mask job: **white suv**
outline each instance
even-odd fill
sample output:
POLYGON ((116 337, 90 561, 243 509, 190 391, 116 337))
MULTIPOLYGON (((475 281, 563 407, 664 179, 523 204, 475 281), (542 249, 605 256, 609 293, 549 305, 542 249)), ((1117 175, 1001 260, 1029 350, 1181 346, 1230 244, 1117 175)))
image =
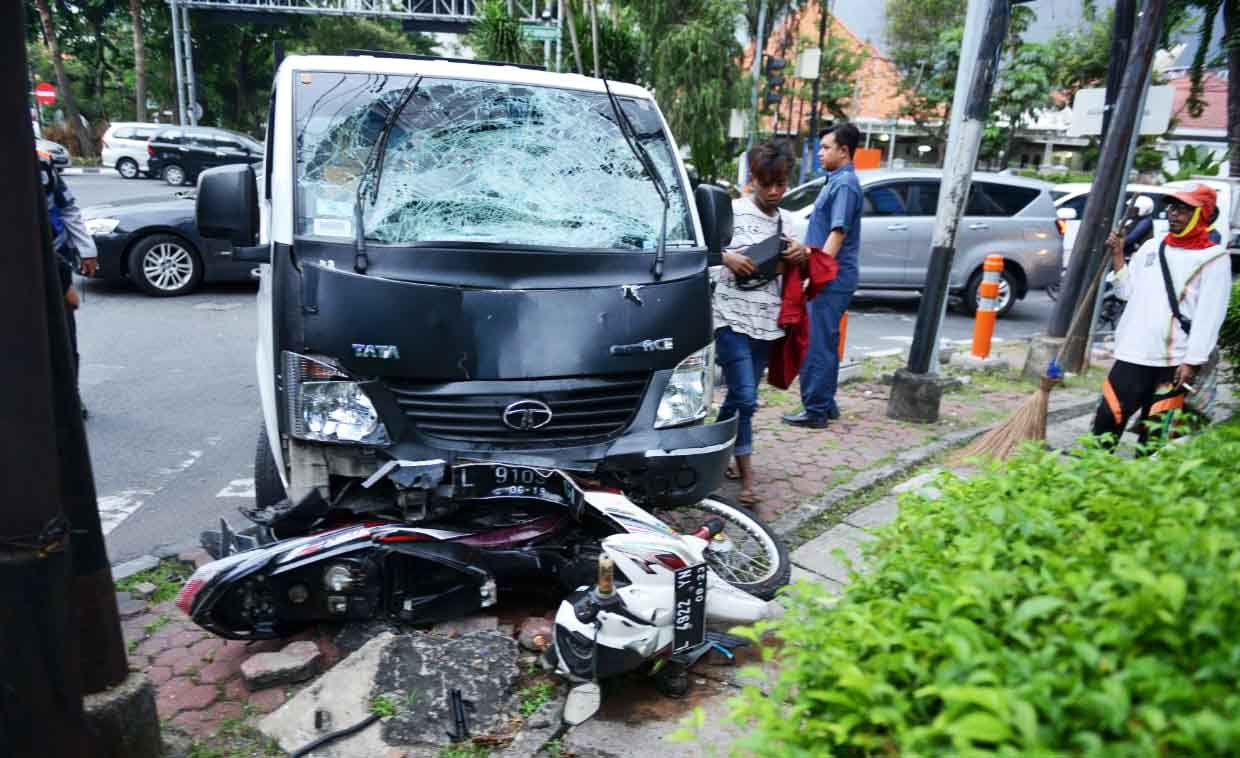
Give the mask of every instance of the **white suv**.
POLYGON ((104 167, 115 168, 123 178, 132 179, 147 173, 148 167, 147 141, 159 130, 169 125, 163 124, 132 122, 113 122, 103 136, 101 162, 104 167))

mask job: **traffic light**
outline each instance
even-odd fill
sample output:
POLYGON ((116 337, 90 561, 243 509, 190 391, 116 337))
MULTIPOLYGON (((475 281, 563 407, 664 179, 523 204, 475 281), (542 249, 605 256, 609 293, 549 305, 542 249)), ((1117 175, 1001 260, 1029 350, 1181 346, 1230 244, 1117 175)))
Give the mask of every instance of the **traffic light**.
POLYGON ((787 61, 783 58, 772 56, 767 56, 763 70, 766 78, 766 90, 762 100, 763 108, 778 107, 782 99, 783 94, 782 89, 786 78, 780 73, 787 65, 787 61))

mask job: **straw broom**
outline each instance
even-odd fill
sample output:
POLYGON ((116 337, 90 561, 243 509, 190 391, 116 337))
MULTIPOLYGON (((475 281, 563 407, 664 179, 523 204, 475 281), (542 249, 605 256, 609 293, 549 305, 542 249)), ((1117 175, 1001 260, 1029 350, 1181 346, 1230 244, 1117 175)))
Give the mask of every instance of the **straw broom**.
MULTIPOLYGON (((1002 460, 1008 458, 1024 441, 1045 441, 1050 391, 1062 382, 1057 371, 1068 344, 1066 340, 1040 380, 1039 389, 1016 410, 1007 420, 972 443, 956 456, 957 461, 972 458, 992 458, 1002 460)), ((1108 266, 1105 261, 1099 268, 1075 310, 1068 334, 1077 333, 1082 319, 1092 318, 1097 290, 1108 266)))

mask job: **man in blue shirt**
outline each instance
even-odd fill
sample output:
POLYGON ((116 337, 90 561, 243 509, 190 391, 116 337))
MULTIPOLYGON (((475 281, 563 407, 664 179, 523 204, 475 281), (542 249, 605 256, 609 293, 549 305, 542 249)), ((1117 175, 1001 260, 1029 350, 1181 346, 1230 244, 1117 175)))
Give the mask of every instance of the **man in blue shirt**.
POLYGON ((810 336, 808 350, 799 374, 803 411, 782 417, 785 423, 812 428, 826 428, 829 419, 838 419, 840 413, 835 401, 839 367, 839 325, 857 285, 858 277, 862 191, 851 161, 860 140, 859 130, 851 123, 843 123, 826 130, 820 135, 819 162, 828 171, 826 184, 815 202, 804 244, 812 248, 819 248, 838 259, 838 276, 809 304, 810 336))

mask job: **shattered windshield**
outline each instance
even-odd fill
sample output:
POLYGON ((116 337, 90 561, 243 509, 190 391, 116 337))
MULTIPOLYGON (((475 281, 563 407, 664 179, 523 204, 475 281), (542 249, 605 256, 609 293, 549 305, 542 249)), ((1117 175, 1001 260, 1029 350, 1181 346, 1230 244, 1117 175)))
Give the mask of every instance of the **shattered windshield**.
MULTIPOLYGON (((549 247, 652 250, 656 247, 664 208, 658 193, 618 127, 606 94, 503 83, 363 74, 300 73, 296 100, 298 177, 297 230, 300 235, 353 239, 353 209, 359 177, 389 113, 411 86, 417 89, 392 127, 373 204, 370 191, 365 192, 364 221, 366 239, 384 243, 474 242, 549 247)), ((667 245, 693 245, 693 231, 671 146, 652 102, 620 97, 621 104, 671 192, 667 245)))

